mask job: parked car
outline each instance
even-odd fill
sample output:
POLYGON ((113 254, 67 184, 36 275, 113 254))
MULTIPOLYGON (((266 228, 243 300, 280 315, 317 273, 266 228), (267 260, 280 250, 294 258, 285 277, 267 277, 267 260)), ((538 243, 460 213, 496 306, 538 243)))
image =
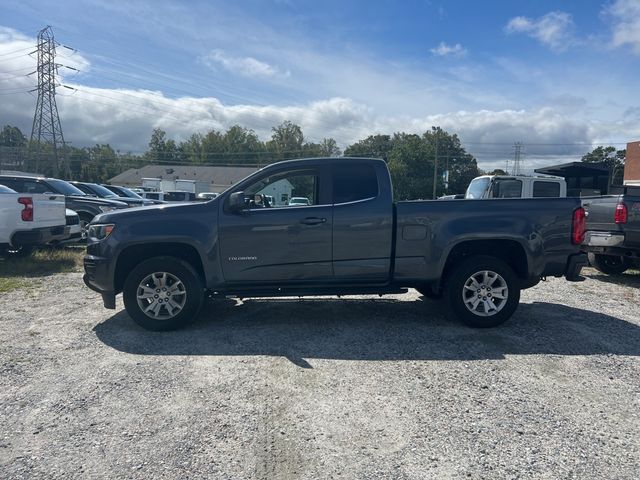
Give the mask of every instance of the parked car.
POLYGON ((20 194, 5 186, 0 185, 0 254, 26 255, 30 253, 34 246, 40 246, 69 238, 69 228, 65 223, 65 201, 63 195, 41 194, 20 194))
POLYGON ((217 197, 220 194, 213 192, 201 192, 196 195, 196 199, 199 200, 206 201, 211 200, 217 197))
POLYGON ((84 278, 86 285, 101 294, 106 308, 115 308, 115 296, 122 291, 125 307, 131 318, 146 329, 163 330, 180 327, 197 315, 205 295, 242 297, 405 293, 410 286, 431 297, 445 296, 451 312, 467 324, 476 327, 496 326, 507 320, 517 308, 521 289, 532 287, 547 275, 576 280, 587 259, 580 249, 584 231, 584 211, 578 198, 499 199, 476 202, 409 201, 393 203, 390 173, 382 159, 296 159, 270 165, 242 180, 210 202, 166 206, 104 214, 90 224, 84 278), (310 205, 248 206, 266 186, 284 180, 302 186, 310 205))
POLYGON ((66 224, 70 229, 69 234, 69 238, 65 239, 62 243, 70 242, 74 242, 82 239, 82 229, 80 223, 80 219, 78 213, 70 209, 66 209, 65 218, 66 224))
POLYGON ((100 198, 115 200, 126 203, 130 207, 137 207, 151 205, 155 202, 141 198, 121 197, 109 189, 98 184, 85 182, 71 181, 68 183, 70 183, 88 195, 100 198))
POLYGON ((0 175, 0 184, 4 185, 20 193, 51 193, 64 195, 67 208, 71 209, 78 213, 83 234, 86 230, 86 226, 96 215, 107 212, 128 207, 126 203, 109 199, 102 199, 93 197, 88 195, 64 180, 31 176, 22 176, 0 175))
POLYGON ((122 186, 106 185, 101 185, 110 190, 114 193, 120 197, 124 197, 128 198, 144 200, 146 202, 145 205, 150 204, 160 204, 165 203, 161 201, 149 199, 145 199, 137 193, 131 189, 122 186))
POLYGON ((608 274, 620 274, 632 267, 640 268, 640 187, 627 187, 625 194, 583 199, 583 205, 587 213, 586 222, 586 232, 583 246, 588 255, 590 264, 601 272, 608 274))
POLYGON ((546 177, 538 176, 534 177, 522 176, 483 175, 475 178, 471 181, 464 196, 465 199, 510 198, 553 198, 566 197, 567 192, 565 179, 560 177, 546 177))
POLYGON ((158 200, 164 203, 178 203, 195 201, 196 197, 195 193, 183 191, 167 191, 165 192, 144 192, 143 196, 147 199, 158 200))
POLYGON ((304 197, 293 197, 289 200, 288 205, 293 206, 306 206, 310 205, 310 202, 308 198, 304 197))

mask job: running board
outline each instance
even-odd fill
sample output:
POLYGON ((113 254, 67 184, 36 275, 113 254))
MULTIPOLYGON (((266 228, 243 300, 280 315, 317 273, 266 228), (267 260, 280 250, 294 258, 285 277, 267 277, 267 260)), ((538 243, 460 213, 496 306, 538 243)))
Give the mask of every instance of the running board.
POLYGON ((238 297, 242 298, 261 297, 303 296, 333 296, 356 295, 375 295, 404 294, 408 292, 408 288, 391 287, 387 286, 385 287, 319 287, 313 288, 279 287, 263 288, 213 291, 208 293, 212 297, 238 297))

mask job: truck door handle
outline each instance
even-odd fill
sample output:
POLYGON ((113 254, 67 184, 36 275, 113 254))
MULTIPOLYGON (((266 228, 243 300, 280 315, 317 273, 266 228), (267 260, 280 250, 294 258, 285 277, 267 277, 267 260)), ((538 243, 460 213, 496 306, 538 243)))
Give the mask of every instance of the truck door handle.
POLYGON ((326 218, 312 217, 308 217, 304 219, 299 222, 306 225, 318 225, 326 222, 326 218))

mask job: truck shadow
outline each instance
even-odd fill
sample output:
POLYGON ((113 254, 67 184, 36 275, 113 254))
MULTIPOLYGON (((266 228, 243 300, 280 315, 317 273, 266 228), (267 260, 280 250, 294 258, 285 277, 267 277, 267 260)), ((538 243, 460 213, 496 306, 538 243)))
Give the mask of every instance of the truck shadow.
POLYGON ((208 302, 196 322, 185 329, 171 332, 151 332, 140 329, 123 310, 94 327, 97 337, 105 344, 119 351, 143 355, 197 355, 220 356, 265 355, 286 357, 298 366, 310 368, 307 359, 375 360, 464 360, 501 359, 508 355, 547 354, 568 355, 589 355, 610 354, 640 356, 640 327, 621 319, 603 314, 552 303, 522 304, 512 319, 501 327, 485 330, 470 329, 445 317, 442 303, 424 299, 415 302, 384 299, 258 299, 239 303, 229 300, 208 302))
POLYGON ((594 280, 600 281, 617 285, 640 288, 640 271, 636 270, 630 270, 622 274, 616 275, 609 275, 598 272, 597 271, 585 273, 583 272, 582 274, 594 280))

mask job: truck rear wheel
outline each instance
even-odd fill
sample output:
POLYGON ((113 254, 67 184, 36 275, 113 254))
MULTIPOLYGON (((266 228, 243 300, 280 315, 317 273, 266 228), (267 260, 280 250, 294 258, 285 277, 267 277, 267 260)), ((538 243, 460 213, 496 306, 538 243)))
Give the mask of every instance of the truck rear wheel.
POLYGON ((510 318, 517 308, 520 297, 520 285, 517 277, 511 268, 504 262, 497 258, 489 256, 474 256, 463 261, 454 267, 446 282, 446 288, 445 292, 449 307, 452 313, 466 325, 477 328, 486 328, 500 325, 510 318))
POLYGON ((123 290, 123 297, 126 311, 137 324, 148 330, 161 331, 172 330, 182 327, 195 318, 201 307, 204 295, 203 285, 197 273, 189 263, 174 257, 155 257, 144 261, 137 265, 126 278, 123 290))
POLYGON ((631 263, 627 259, 621 256, 588 253, 588 259, 590 264, 599 271, 606 274, 613 275, 621 274, 631 267, 631 263))

